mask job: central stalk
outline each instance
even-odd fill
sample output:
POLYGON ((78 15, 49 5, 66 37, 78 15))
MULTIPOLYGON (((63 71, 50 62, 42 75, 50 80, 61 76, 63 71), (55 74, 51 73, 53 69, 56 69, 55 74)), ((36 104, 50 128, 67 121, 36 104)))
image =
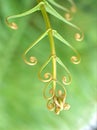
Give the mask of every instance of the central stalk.
MULTIPOLYGON (((41 10, 43 17, 45 21, 47 31, 49 29, 51 29, 48 33, 48 35, 50 43, 51 51, 52 59, 53 73, 52 71, 53 81, 53 86, 55 89, 56 85, 56 56, 55 45, 53 36, 52 32, 52 28, 50 22, 49 17, 48 19, 48 14, 47 13, 44 5, 43 5, 39 8, 41 8, 41 10)), ((39 2, 42 2, 42 0, 37 0, 39 4, 39 2)))

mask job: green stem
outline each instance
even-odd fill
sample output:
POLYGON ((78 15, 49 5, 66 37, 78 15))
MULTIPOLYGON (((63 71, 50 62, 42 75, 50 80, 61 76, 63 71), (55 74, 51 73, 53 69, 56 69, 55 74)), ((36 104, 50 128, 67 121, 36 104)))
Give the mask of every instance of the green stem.
MULTIPOLYGON (((52 58, 53 72, 52 77, 53 75, 53 81, 54 79, 53 83, 53 87, 56 87, 56 55, 55 46, 54 39, 52 33, 52 29, 49 18, 48 19, 48 14, 47 13, 44 5, 41 6, 41 10, 44 20, 45 20, 46 28, 47 29, 51 29, 48 33, 50 43, 52 58)), ((42 2, 42 0, 37 0, 39 4, 39 2, 42 2)))

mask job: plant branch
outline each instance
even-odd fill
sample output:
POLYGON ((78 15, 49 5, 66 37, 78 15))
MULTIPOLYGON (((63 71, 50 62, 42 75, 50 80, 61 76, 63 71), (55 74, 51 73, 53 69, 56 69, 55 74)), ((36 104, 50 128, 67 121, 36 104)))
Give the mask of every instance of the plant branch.
MULTIPOLYGON (((51 51, 52 59, 53 71, 52 75, 53 81, 53 87, 56 87, 56 55, 55 46, 54 39, 52 34, 52 32, 53 34, 52 29, 49 18, 45 8, 45 5, 41 5, 41 7, 40 8, 42 13, 46 26, 47 31, 49 29, 51 29, 48 33, 48 35, 50 43, 51 51)), ((39 4, 41 1, 42 3, 42 0, 37 0, 39 4)))

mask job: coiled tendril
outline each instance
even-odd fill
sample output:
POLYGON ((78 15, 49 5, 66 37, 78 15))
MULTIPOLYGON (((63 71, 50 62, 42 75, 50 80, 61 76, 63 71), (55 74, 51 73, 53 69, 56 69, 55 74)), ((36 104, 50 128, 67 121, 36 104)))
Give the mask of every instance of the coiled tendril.
POLYGON ((24 62, 27 64, 32 66, 37 64, 37 61, 36 57, 31 56, 29 59, 29 62, 24 56, 24 62))
POLYGON ((56 89, 51 89, 50 92, 52 95, 49 99, 48 97, 47 105, 47 108, 51 111, 56 111, 54 112, 58 115, 62 110, 69 110, 70 109, 70 105, 64 101, 66 101, 66 91, 64 87, 61 83, 56 81, 57 85, 60 85, 63 89, 63 91, 59 89, 59 91, 58 89, 56 94, 55 90, 56 92, 56 89))
POLYGON ((48 100, 50 100, 54 97, 55 93, 55 88, 52 84, 53 82, 53 80, 52 80, 44 87, 43 94, 44 98, 48 100), (51 84, 52 86, 51 89, 50 89, 48 94, 51 96, 49 96, 46 94, 47 93, 47 89, 48 89, 51 84))
POLYGON ((53 36, 57 38, 59 40, 64 44, 71 48, 76 55, 77 56, 72 56, 71 59, 72 63, 76 64, 80 63, 81 59, 80 60, 80 56, 76 49, 69 44, 56 30, 53 30, 53 36))
POLYGON ((42 78, 41 74, 46 67, 49 63, 51 61, 52 57, 51 56, 41 68, 38 74, 39 79, 43 82, 48 82, 52 80, 52 74, 47 72, 47 73, 44 74, 44 78, 42 78))
POLYGON ((76 11, 76 7, 75 3, 71 0, 68 0, 68 1, 71 5, 70 9, 68 10, 70 11, 65 14, 66 21, 67 20, 69 21, 72 20, 72 13, 75 13, 76 11))
POLYGON ((82 33, 80 34, 81 33, 76 33, 75 35, 75 39, 78 41, 82 41, 84 39, 84 35, 83 32, 80 31, 80 29, 78 30, 82 33))
POLYGON ((68 69, 67 68, 60 59, 60 58, 57 57, 57 62, 62 66, 60 67, 64 67, 62 68, 67 72, 68 76, 68 79, 65 75, 62 80, 62 81, 64 85, 70 85, 71 83, 71 79, 72 81, 71 75, 68 69))
POLYGON ((17 30, 18 28, 17 24, 13 22, 11 23, 10 23, 7 21, 11 18, 9 17, 7 17, 6 20, 7 25, 12 29, 17 30))

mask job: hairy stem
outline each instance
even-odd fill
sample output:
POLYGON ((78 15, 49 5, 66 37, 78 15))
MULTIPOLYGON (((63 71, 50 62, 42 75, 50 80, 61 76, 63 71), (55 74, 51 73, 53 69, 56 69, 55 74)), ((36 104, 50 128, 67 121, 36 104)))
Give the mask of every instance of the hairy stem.
MULTIPOLYGON (((48 35, 50 43, 51 51, 52 59, 53 73, 52 72, 53 80, 53 86, 55 89, 56 85, 56 55, 55 46, 54 39, 52 33, 52 28, 50 22, 49 18, 44 5, 41 6, 41 10, 46 26, 47 31, 49 29, 51 29, 48 33, 48 35)), ((37 0, 39 4, 39 2, 42 2, 42 0, 37 0)))

